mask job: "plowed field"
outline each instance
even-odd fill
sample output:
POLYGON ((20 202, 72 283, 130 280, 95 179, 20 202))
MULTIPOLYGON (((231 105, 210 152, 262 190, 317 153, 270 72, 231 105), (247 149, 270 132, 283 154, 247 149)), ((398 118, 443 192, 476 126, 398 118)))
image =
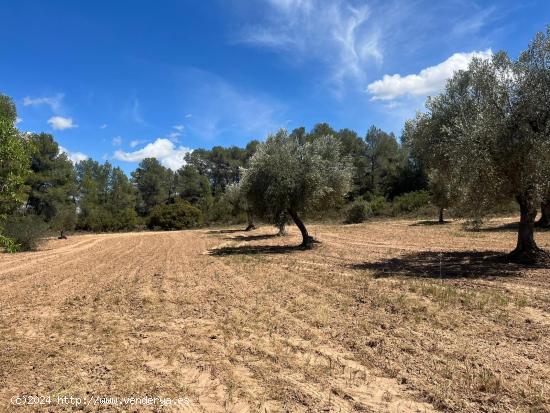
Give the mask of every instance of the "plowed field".
MULTIPOLYGON (((457 222, 441 226, 412 221, 383 221, 349 226, 311 225, 310 232, 322 241, 314 250, 298 250, 299 234, 292 226, 289 237, 275 237, 276 229, 268 226, 247 233, 232 229, 71 236, 68 240, 49 240, 37 253, 0 254, 0 411, 188 411, 211 412, 422 412, 443 411, 466 412, 550 412, 550 269, 529 268, 503 263, 499 255, 513 249, 516 237, 510 220, 496 220, 481 232, 467 232, 457 222), (186 398, 185 405, 127 404, 122 397, 186 398), (15 406, 13 396, 42 396, 44 404, 15 406), (81 406, 59 401, 58 396, 80 397, 81 406)), ((550 250, 550 232, 537 233, 539 245, 550 250)))

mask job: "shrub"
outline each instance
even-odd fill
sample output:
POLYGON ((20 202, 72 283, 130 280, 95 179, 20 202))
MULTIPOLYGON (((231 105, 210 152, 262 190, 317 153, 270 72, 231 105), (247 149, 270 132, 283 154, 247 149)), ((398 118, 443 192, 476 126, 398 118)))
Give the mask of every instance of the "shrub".
POLYGON ((77 221, 76 208, 74 205, 68 205, 59 208, 50 223, 51 229, 58 231, 60 232, 59 238, 66 238, 65 232, 68 231, 74 230, 77 221))
POLYGON ((393 203, 393 207, 394 213, 409 213, 417 211, 422 208, 428 206, 430 203, 430 195, 428 191, 422 190, 408 193, 400 196, 395 197, 393 203))
POLYGON ((213 222, 228 223, 232 222, 236 219, 233 214, 234 210, 230 202, 228 202, 227 197, 223 196, 215 198, 211 207, 208 212, 208 221, 213 222))
POLYGON ((20 251, 20 247, 13 239, 0 235, 0 248, 2 248, 5 252, 10 253, 14 253, 20 251))
POLYGON ((15 244, 19 246, 19 250, 24 251, 30 251, 36 249, 46 234, 48 229, 47 224, 39 217, 35 215, 28 215, 16 214, 8 217, 5 223, 3 233, 4 236, 13 240, 15 244))
POLYGON ((356 223, 360 223, 366 220, 372 215, 371 204, 362 199, 358 199, 352 203, 346 208, 345 215, 345 222, 351 224, 356 223))
POLYGON ((383 196, 374 196, 370 195, 367 200, 369 203, 371 211, 373 216, 389 215, 391 210, 391 206, 386 200, 383 196))
POLYGON ((189 202, 182 200, 177 200, 174 204, 156 205, 151 211, 148 223, 148 227, 152 229, 157 228, 165 230, 176 230, 192 228, 196 227, 201 224, 203 219, 202 212, 197 208, 192 206, 189 202))

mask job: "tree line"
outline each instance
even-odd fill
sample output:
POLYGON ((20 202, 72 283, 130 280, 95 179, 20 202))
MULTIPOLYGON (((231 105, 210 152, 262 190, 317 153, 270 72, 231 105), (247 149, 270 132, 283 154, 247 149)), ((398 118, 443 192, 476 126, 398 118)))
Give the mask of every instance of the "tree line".
MULTIPOLYGON (((23 239, 22 231, 57 230, 63 238, 67 231, 75 229, 89 231, 118 231, 144 227, 164 229, 192 228, 203 224, 239 222, 247 217, 252 229, 253 215, 240 205, 242 201, 236 191, 231 191, 240 181, 258 149, 268 144, 253 140, 243 148, 235 146, 227 147, 216 146, 211 149, 196 149, 186 156, 185 165, 175 171, 165 167, 155 158, 145 158, 128 177, 119 167, 89 159, 73 164, 63 152, 51 134, 20 132, 16 127, 17 110, 12 99, 0 94, 0 136, 1 142, 0 163, 1 196, 0 225, 3 235, 10 234, 23 239)), ((332 141, 326 147, 351 162, 350 185, 343 201, 333 206, 340 208, 354 199, 380 197, 385 200, 406 193, 427 188, 424 171, 409 157, 409 150, 398 142, 394 134, 372 127, 364 138, 349 129, 335 130, 325 123, 319 123, 308 132, 304 127, 293 130, 287 137, 300 148, 318 144, 330 135, 332 141)))

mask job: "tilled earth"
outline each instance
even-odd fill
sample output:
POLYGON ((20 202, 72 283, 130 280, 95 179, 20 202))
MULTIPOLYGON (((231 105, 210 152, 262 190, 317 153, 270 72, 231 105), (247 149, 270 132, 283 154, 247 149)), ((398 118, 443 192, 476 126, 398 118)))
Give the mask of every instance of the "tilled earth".
MULTIPOLYGON (((467 232, 457 222, 441 226, 417 221, 381 221, 357 225, 311 225, 311 233, 322 242, 309 251, 291 247, 301 240, 292 226, 288 237, 276 237, 276 229, 268 226, 249 232, 230 229, 72 236, 67 240, 49 240, 37 253, 0 254, 0 411, 99 411, 298 412, 506 412, 550 412, 550 269, 528 268, 505 263, 499 258, 514 247, 515 235, 511 220, 499 219, 480 232, 467 232), (166 405, 121 403, 122 397, 163 397, 166 405), (185 398, 185 404, 167 404, 166 399, 185 398), (15 405, 23 400, 43 403, 15 405)), ((550 250, 550 232, 536 233, 539 245, 550 250)))

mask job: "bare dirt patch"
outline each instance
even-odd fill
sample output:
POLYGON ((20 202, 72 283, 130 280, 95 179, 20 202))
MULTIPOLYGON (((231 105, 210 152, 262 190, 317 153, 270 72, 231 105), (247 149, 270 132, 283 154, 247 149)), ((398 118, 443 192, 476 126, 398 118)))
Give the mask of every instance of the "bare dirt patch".
MULTIPOLYGON (((73 411, 73 406, 15 407, 9 403, 13 395, 131 396, 188 397, 191 407, 86 406, 84 411, 315 412, 418 412, 451 411, 462 412, 550 412, 550 269, 514 266, 498 260, 500 255, 513 249, 515 234, 507 229, 511 220, 496 220, 490 229, 476 233, 463 231, 459 224, 419 225, 412 221, 389 221, 347 226, 313 225, 310 232, 323 242, 311 251, 293 247, 301 239, 293 227, 287 237, 275 237, 276 228, 264 227, 250 233, 226 230, 74 236, 67 240, 51 240, 40 252, 0 256, 0 411, 73 411)), ((550 250, 550 232, 537 233, 538 244, 550 250)))

